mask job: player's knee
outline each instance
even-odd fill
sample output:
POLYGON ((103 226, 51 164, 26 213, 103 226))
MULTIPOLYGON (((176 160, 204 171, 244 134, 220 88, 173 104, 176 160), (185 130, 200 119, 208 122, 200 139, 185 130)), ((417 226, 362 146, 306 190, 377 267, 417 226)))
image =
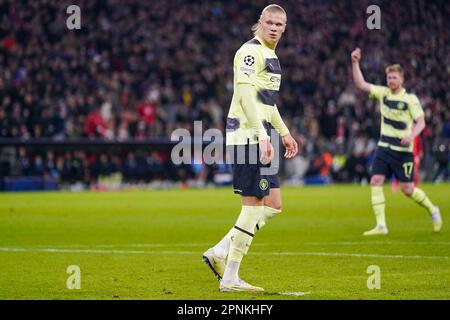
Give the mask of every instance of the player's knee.
POLYGON ((370 185, 373 186, 382 186, 384 182, 384 179, 382 177, 374 176, 371 178, 370 185))
POLYGON ((243 196, 242 199, 242 205, 249 206, 260 206, 264 205, 264 199, 263 197, 261 198, 250 196, 243 196))
POLYGON ((414 186, 409 184, 405 184, 407 185, 402 185, 401 188, 402 192, 407 196, 409 197, 412 196, 414 190, 414 186))
POLYGON ((271 206, 272 208, 279 211, 280 214, 282 210, 282 207, 281 202, 279 203, 274 204, 276 205, 271 206))
POLYGON ((273 203, 265 203, 265 206, 268 207, 269 207, 278 211, 279 211, 280 214, 282 210, 282 206, 281 202, 275 202, 273 203))

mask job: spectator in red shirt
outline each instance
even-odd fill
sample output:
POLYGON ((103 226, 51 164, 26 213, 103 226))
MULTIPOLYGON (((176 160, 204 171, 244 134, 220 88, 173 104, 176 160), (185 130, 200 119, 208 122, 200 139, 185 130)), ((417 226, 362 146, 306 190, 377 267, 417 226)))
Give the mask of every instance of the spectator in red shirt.
POLYGON ((85 125, 85 133, 87 137, 92 138, 100 137, 104 137, 105 130, 106 128, 106 124, 98 109, 96 109, 88 114, 85 125))
POLYGON ((148 125, 150 125, 154 122, 156 114, 156 106, 155 104, 148 101, 144 101, 146 102, 142 102, 139 104, 137 109, 139 117, 139 121, 142 121, 148 125))

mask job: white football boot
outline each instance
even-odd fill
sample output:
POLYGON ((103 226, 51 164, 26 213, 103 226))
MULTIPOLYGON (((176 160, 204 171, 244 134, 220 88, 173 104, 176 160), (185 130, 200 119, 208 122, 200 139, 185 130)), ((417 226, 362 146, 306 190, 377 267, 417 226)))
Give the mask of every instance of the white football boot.
POLYGON ((244 291, 257 292, 261 292, 265 290, 263 288, 251 285, 243 280, 242 279, 238 279, 235 283, 229 284, 225 284, 223 280, 220 281, 219 291, 222 292, 240 292, 244 291))
POLYGON ((214 252, 212 248, 211 248, 204 252, 203 255, 203 262, 207 264, 214 274, 216 278, 220 281, 222 279, 225 269, 226 264, 226 260, 217 256, 214 252))
POLYGON ((367 231, 362 234, 365 236, 382 235, 386 235, 388 234, 388 230, 386 226, 378 225, 373 229, 368 231, 367 231))
POLYGON ((434 232, 438 232, 441 230, 442 226, 442 220, 439 207, 435 206, 432 214, 431 215, 433 226, 433 228, 434 232))

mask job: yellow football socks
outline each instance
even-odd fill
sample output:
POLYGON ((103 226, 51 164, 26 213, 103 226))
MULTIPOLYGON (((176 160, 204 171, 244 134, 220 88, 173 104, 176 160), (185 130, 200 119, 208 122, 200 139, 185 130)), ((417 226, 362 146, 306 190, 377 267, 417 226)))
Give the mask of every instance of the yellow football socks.
POLYGON ((433 212, 434 206, 427 196, 426 195, 422 190, 418 188, 414 188, 411 198, 420 205, 426 208, 430 214, 433 212))
POLYGON ((241 261, 243 257, 247 252, 250 245, 253 239, 256 226, 264 211, 264 206, 242 206, 241 212, 239 217, 231 233, 231 239, 230 248, 228 256, 228 260, 239 262, 241 261))
POLYGON ((385 215, 385 199, 382 186, 372 186, 371 189, 371 196, 372 206, 374 213, 376 217, 377 225, 384 226, 386 226, 385 215))
POLYGON ((280 213, 281 213, 281 210, 266 206, 264 206, 264 208, 263 213, 258 222, 256 226, 256 231, 261 229, 268 221, 280 213))

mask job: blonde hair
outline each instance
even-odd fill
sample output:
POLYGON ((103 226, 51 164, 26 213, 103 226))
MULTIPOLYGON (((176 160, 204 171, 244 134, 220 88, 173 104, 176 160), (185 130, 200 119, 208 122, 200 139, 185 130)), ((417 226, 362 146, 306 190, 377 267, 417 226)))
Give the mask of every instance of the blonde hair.
POLYGON ((398 72, 403 78, 404 76, 404 71, 400 64, 394 64, 386 67, 385 72, 387 74, 391 72, 398 72))
MULTIPOLYGON (((260 17, 266 12, 276 12, 284 14, 287 17, 286 11, 280 6, 276 4, 270 4, 263 9, 260 15, 260 17)), ((259 21, 252 26, 251 30, 255 36, 259 28, 259 21)))

